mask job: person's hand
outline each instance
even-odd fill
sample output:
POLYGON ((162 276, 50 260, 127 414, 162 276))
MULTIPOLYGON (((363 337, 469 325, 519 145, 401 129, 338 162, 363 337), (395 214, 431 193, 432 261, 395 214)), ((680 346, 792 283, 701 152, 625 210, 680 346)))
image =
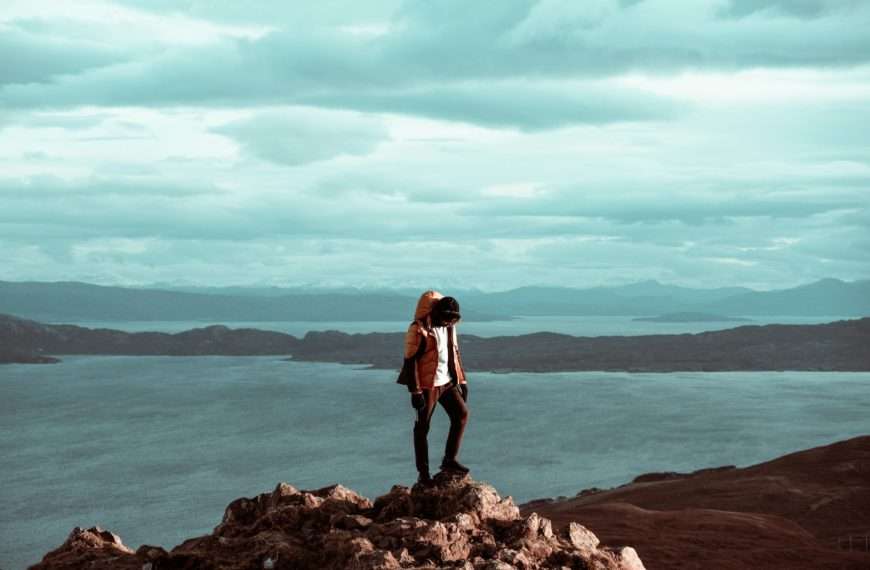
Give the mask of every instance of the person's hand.
POLYGON ((425 405, 425 400, 424 396, 422 392, 413 392, 411 395, 411 404, 413 408, 418 410, 423 408, 425 405))
POLYGON ((458 385, 463 399, 466 403, 468 399, 468 388, 467 384, 463 383, 458 385))

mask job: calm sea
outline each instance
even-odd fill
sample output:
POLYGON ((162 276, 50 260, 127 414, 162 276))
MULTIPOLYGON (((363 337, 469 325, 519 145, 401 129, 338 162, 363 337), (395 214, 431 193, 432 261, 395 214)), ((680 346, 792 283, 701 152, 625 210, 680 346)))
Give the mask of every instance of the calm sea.
MULTIPOLYGON (((231 500, 269 491, 281 480, 307 490, 339 482, 373 499, 395 484, 411 485, 415 478, 411 433, 413 413, 405 390, 394 383, 394 373, 333 364, 287 362, 277 357, 73 357, 56 365, 8 365, 0 369, 0 569, 17 569, 36 562, 44 552, 61 544, 73 526, 101 525, 119 534, 133 549, 144 543, 173 547, 185 538, 210 532, 231 500)), ((665 470, 685 471, 726 464, 748 465, 794 451, 870 432, 870 373, 709 373, 643 374, 587 372, 540 374, 469 374, 471 414, 460 457, 476 479, 486 481, 519 503, 533 498, 574 494, 587 487, 619 485, 644 472, 665 470)), ((446 414, 437 411, 430 436, 431 463, 438 466, 448 425, 446 414)))

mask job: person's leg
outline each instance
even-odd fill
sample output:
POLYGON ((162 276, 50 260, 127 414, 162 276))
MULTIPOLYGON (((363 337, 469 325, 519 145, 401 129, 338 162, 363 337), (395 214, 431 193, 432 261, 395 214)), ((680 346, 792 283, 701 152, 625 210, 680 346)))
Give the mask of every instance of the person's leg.
POLYGON ((440 396, 438 400, 447 413, 450 419, 450 428, 445 448, 445 453, 442 464, 456 461, 460 449, 462 437, 467 423, 469 415, 469 410, 459 391, 458 387, 451 387, 443 392, 440 396))
POLYGON ((415 460, 417 469, 420 474, 429 473, 429 464, 428 443, 427 438, 430 425, 431 417, 434 411, 439 393, 438 389, 424 389, 423 392, 425 401, 425 405, 421 408, 417 410, 417 418, 415 422, 413 431, 414 435, 414 440, 415 460))

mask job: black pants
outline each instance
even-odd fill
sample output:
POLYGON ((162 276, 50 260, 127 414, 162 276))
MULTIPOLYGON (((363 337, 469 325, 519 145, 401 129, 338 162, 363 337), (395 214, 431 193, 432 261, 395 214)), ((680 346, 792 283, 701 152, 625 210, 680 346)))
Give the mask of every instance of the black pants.
POLYGON ((445 448, 444 460, 455 460, 458 455, 464 430, 469 416, 469 411, 458 387, 450 384, 423 390, 425 405, 417 411, 417 419, 414 426, 414 444, 416 465, 418 472, 429 472, 429 466, 428 443, 427 439, 431 418, 437 403, 441 404, 450 418, 450 428, 445 448))

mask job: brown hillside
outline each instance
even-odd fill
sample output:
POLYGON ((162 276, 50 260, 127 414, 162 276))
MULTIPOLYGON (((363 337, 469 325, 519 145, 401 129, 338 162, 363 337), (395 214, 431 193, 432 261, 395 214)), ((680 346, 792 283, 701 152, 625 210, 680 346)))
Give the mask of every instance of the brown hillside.
POLYGON ((520 505, 521 512, 536 512, 551 519, 557 528, 571 520, 582 520, 605 544, 632 543, 649 569, 676 569, 870 569, 870 552, 866 551, 864 537, 870 536, 870 435, 787 455, 771 461, 744 468, 707 469, 691 474, 664 473, 643 475, 628 485, 599 492, 581 492, 577 497, 561 501, 539 500, 520 505), (852 539, 852 550, 847 549, 850 535, 852 539))

